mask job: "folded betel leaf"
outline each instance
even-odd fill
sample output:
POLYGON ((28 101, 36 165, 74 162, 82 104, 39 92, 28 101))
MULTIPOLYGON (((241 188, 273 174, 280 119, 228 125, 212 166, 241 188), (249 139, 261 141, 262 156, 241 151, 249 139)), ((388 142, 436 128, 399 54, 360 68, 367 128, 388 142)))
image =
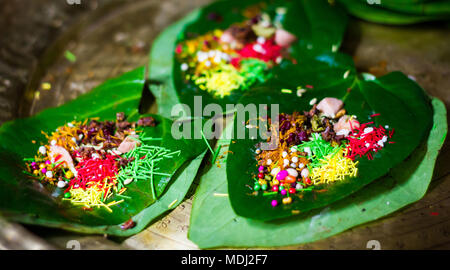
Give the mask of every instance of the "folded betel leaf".
POLYGON ((76 99, 58 107, 47 109, 31 117, 8 122, 0 127, 0 215, 15 221, 88 233, 103 233, 117 235, 128 235, 139 232, 155 218, 182 201, 178 193, 188 190, 177 185, 176 181, 190 185, 200 164, 196 157, 202 156, 206 147, 203 139, 191 139, 187 136, 176 139, 172 136, 173 121, 156 115, 140 115, 138 109, 145 81, 145 68, 138 68, 119 77, 108 81, 76 99), (175 193, 169 190, 173 187, 177 189, 175 193), (182 171, 189 170, 189 175, 182 171))
POLYGON ((450 4, 446 1, 418 1, 408 0, 392 1, 370 0, 337 0, 342 4, 343 4, 349 13, 358 18, 372 22, 384 24, 401 25, 420 23, 430 21, 447 20, 450 12, 450 4))
MULTIPOLYGON (((230 192, 227 183, 227 171, 225 167, 228 159, 232 154, 227 147, 232 144, 231 135, 221 140, 220 163, 205 169, 194 198, 188 237, 201 248, 234 247, 268 247, 294 245, 316 241, 337 234, 355 226, 381 218, 421 199, 426 192, 432 179, 436 159, 445 139, 447 132, 447 114, 443 102, 436 98, 432 98, 433 114, 433 126, 426 140, 404 161, 395 167, 386 175, 373 182, 352 195, 321 208, 316 209, 287 218, 270 221, 262 221, 250 219, 236 215, 227 196, 230 192)), ((422 89, 401 73, 395 72, 379 78, 373 82, 382 82, 385 87, 402 99, 424 95, 422 89), (396 91, 405 87, 410 91, 396 91)), ((411 103, 411 109, 418 111, 423 109, 420 103, 411 103)))
POLYGON ((419 3, 397 3, 396 1, 392 1, 380 3, 380 7, 390 10, 402 13, 410 14, 415 15, 421 15, 432 16, 437 18, 446 19, 450 16, 450 2, 445 0, 439 0, 437 1, 431 1, 419 3))
MULTIPOLYGON (((227 177, 231 204, 236 213, 244 217, 261 220, 271 220, 286 217, 331 204, 359 190, 368 184, 384 175, 407 158, 427 136, 432 124, 432 110, 430 100, 416 83, 404 83, 405 76, 400 73, 394 73, 380 79, 370 78, 363 79, 354 75, 351 65, 345 73, 342 68, 331 67, 323 74, 329 74, 326 84, 321 77, 299 69, 297 80, 291 78, 291 83, 298 83, 299 89, 286 89, 274 83, 243 95, 242 104, 267 104, 269 108, 275 104, 279 105, 279 115, 268 113, 269 119, 249 118, 235 117, 234 126, 236 131, 246 121, 245 139, 236 139, 229 149, 232 153, 227 160, 227 177), (269 131, 270 138, 259 132, 254 136, 256 130, 261 130, 265 125, 269 131), (268 148, 268 144, 274 147, 268 148)), ((323 64, 310 61, 310 66, 323 64)))
POLYGON ((170 117, 173 104, 184 103, 193 111, 193 96, 201 96, 203 104, 220 104, 224 110, 226 104, 235 104, 243 94, 253 86, 264 83, 281 72, 285 72, 292 66, 285 63, 302 63, 305 57, 327 52, 336 52, 341 45, 348 17, 339 5, 325 0, 311 1, 218 1, 194 12, 175 24, 167 28, 154 42, 150 53, 149 78, 159 83, 150 87, 158 102, 160 115, 170 117))

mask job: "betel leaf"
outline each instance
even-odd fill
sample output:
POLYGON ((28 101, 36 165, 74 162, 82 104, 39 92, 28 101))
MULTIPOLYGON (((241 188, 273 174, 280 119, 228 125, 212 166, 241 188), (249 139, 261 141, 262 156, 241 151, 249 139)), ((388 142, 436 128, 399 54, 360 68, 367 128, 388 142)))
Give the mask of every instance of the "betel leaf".
POLYGON ((388 10, 395 12, 416 15, 442 16, 449 15, 450 9, 450 2, 446 0, 431 0, 423 1, 403 0, 397 1, 393 0, 389 1, 379 1, 377 4, 377 0, 357 0, 362 3, 367 5, 369 1, 372 1, 372 6, 388 10))
MULTIPOLYGON (((297 111, 302 112, 311 109, 310 100, 315 98, 319 101, 326 97, 333 97, 343 100, 348 114, 356 115, 358 120, 362 123, 373 121, 376 126, 388 126, 395 131, 395 135, 391 140, 396 143, 386 144, 383 149, 375 154, 373 161, 363 157, 358 159, 358 173, 356 177, 326 185, 319 185, 317 191, 296 193, 291 204, 272 207, 270 202, 274 199, 281 201, 282 197, 279 193, 271 196, 255 195, 249 187, 253 185, 257 169, 257 164, 254 153, 258 142, 265 141, 261 138, 250 138, 250 128, 246 130, 247 134, 244 139, 238 139, 230 147, 231 154, 227 161, 227 171, 230 201, 236 213, 244 217, 261 220, 271 220, 291 216, 294 210, 303 212, 324 206, 339 200, 351 194, 384 175, 410 155, 429 132, 432 121, 432 111, 429 99, 422 92, 419 86, 413 83, 408 84, 409 79, 399 73, 389 75, 395 79, 387 78, 378 80, 361 80, 356 77, 349 75, 339 78, 343 68, 332 68, 324 73, 329 75, 327 79, 330 83, 323 83, 323 78, 319 78, 307 70, 297 70, 297 80, 291 77, 291 82, 300 85, 307 83, 315 87, 298 98, 294 90, 291 94, 279 92, 273 93, 274 88, 281 89, 278 85, 274 83, 244 95, 240 102, 244 104, 254 103, 259 104, 280 104, 279 112, 290 113, 297 111), (375 114, 381 114, 373 119, 368 116, 375 114), (413 105, 419 109, 411 109, 413 105), (402 87, 396 88, 400 83, 402 87), (410 97, 408 93, 413 93, 410 97)), ((235 127, 242 124, 235 118, 235 127)), ((307 63, 311 66, 317 65, 311 61, 307 63)))
POLYGON ((381 3, 381 7, 384 8, 399 12, 412 14, 417 15, 440 16, 444 16, 441 18, 449 17, 450 13, 450 2, 446 0, 441 0, 439 1, 429 2, 413 4, 401 4, 393 2, 386 1, 381 3))
MULTIPOLYGON (((266 1, 256 0, 244 1, 232 0, 230 1, 217 1, 203 8, 194 11, 184 18, 166 29, 154 42, 151 50, 149 62, 149 79, 159 83, 149 87, 157 99, 158 107, 158 113, 170 118, 173 105, 180 103, 187 104, 192 111, 193 105, 193 96, 201 96, 204 104, 216 103, 221 105, 228 104, 235 104, 244 92, 239 90, 234 90, 231 95, 221 98, 215 97, 205 91, 199 89, 196 85, 189 81, 185 81, 181 74, 180 63, 175 56, 175 46, 181 41, 198 34, 202 34, 215 29, 225 29, 233 23, 240 22, 245 19, 241 11, 251 5, 264 3, 269 13, 276 6, 286 7, 287 12, 279 20, 285 29, 297 35, 298 41, 291 47, 291 56, 299 61, 303 61, 303 56, 337 51, 341 44, 347 21, 347 16, 341 7, 336 4, 329 4, 326 0, 309 1, 305 0, 299 1, 266 1), (210 20, 210 14, 218 14, 220 19, 210 20)), ((284 72, 278 69, 272 72, 284 72)))
POLYGON ((150 85, 149 87, 152 93, 156 98, 158 106, 158 114, 165 117, 170 118, 171 116, 172 107, 180 102, 177 96, 173 82, 173 76, 172 72, 173 68, 173 59, 167 56, 172 56, 175 49, 177 36, 183 29, 185 25, 197 19, 201 13, 201 9, 196 9, 188 15, 174 24, 166 28, 153 42, 149 58, 149 78, 156 83, 150 85))
MULTIPOLYGON (((57 188, 53 186, 45 186, 37 180, 30 179, 23 173, 24 167, 23 158, 33 157, 41 142, 45 143, 45 138, 40 131, 50 132, 62 125, 75 119, 82 120, 93 117, 97 117, 101 120, 114 120, 117 112, 125 112, 129 120, 137 120, 139 116, 138 107, 144 87, 145 68, 139 68, 115 79, 109 80, 87 93, 74 100, 59 107, 47 109, 34 116, 5 123, 0 128, 0 213, 5 217, 18 222, 47 226, 88 233, 106 233, 118 235, 129 235, 143 229, 154 218, 163 213, 161 205, 167 204, 165 210, 169 210, 167 200, 179 200, 180 194, 188 190, 174 183, 176 179, 183 183, 191 183, 200 164, 199 160, 189 162, 203 153, 206 147, 202 140, 175 140, 171 134, 172 121, 152 114, 159 124, 155 127, 145 127, 144 131, 147 136, 154 137, 159 137, 163 139, 145 143, 165 147, 173 151, 181 150, 180 155, 175 159, 169 159, 160 165, 160 171, 170 175, 154 177, 156 196, 151 192, 150 181, 145 180, 135 181, 127 186, 127 190, 123 195, 128 196, 123 203, 111 207, 114 213, 110 213, 103 208, 95 208, 91 211, 85 211, 80 207, 61 200, 63 190, 57 188), (137 224, 133 230, 121 230, 120 225, 132 218, 137 224), (166 188, 174 186, 174 190, 169 192, 166 188)), ((116 196, 112 198, 118 200, 123 199, 116 196)))
MULTIPOLYGON (((220 194, 228 194, 227 173, 225 168, 229 150, 226 145, 231 143, 231 139, 223 139, 221 153, 224 157, 219 167, 215 166, 205 169, 194 199, 188 237, 201 248, 230 247, 268 247, 292 245, 316 241, 339 233, 358 225, 381 218, 398 210, 422 198, 427 190, 433 175, 434 165, 447 133, 447 121, 445 105, 438 98, 432 98, 433 112, 433 125, 427 140, 420 145, 413 153, 410 158, 394 168, 386 175, 352 195, 328 206, 284 219, 268 222, 253 220, 236 215, 227 197, 215 195, 220 194)), ((393 79, 397 76, 398 86, 402 83, 410 84, 402 74, 386 75, 393 79)), ((228 129, 228 138, 232 130, 228 129)))
POLYGON ((422 3, 419 4, 415 3, 401 3, 393 2, 386 5, 384 1, 380 1, 378 5, 375 0, 372 1, 373 4, 369 4, 365 1, 359 0, 339 0, 346 8, 349 13, 359 18, 372 22, 384 24, 400 24, 398 25, 419 23, 428 21, 443 20, 448 19, 448 8, 448 4, 443 2, 438 4, 438 2, 422 3))
MULTIPOLYGON (((397 4, 416 4, 430 2, 437 1, 435 0, 390 0, 390 2, 397 4)), ((377 4, 377 0, 368 0, 370 1, 364 0, 367 3, 369 4, 369 2, 375 4, 377 4)), ((363 0, 359 0, 362 1, 363 1, 363 0)))

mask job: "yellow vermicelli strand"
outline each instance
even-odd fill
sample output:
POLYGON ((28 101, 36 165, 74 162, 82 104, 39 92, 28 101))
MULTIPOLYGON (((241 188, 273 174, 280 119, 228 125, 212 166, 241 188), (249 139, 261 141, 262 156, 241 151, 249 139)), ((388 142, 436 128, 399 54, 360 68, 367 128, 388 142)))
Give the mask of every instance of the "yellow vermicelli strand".
POLYGON ((331 154, 327 156, 321 160, 323 166, 313 168, 311 172, 310 178, 313 183, 316 184, 330 183, 344 180, 346 176, 352 177, 356 177, 358 169, 357 166, 358 162, 355 162, 350 159, 345 157, 347 153, 347 149, 342 149, 335 154, 331 154))
POLYGON ((71 188, 70 190, 71 198, 63 198, 69 201, 75 205, 80 205, 89 208, 98 207, 98 208, 102 207, 106 208, 110 213, 113 210, 108 206, 112 206, 123 202, 123 200, 110 202, 107 204, 105 204, 103 198, 108 199, 112 194, 112 184, 109 184, 109 186, 103 189, 101 189, 95 185, 89 186, 85 189, 81 188, 71 188), (107 193, 103 193, 106 189, 107 193))

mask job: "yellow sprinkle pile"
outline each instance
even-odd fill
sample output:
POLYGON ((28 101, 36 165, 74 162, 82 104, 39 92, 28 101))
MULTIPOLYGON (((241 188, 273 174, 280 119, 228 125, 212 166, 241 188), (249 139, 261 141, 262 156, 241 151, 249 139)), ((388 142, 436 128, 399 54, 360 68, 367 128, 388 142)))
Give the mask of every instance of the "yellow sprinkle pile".
MULTIPOLYGON (((123 199, 119 201, 113 201, 106 204, 104 201, 111 197, 112 193, 112 186, 110 183, 110 188, 107 189, 107 194, 103 194, 105 193, 95 185, 90 186, 85 189, 79 188, 71 188, 70 190, 71 198, 65 198, 62 200, 67 200, 71 202, 71 203, 75 205, 80 205, 89 208, 98 207, 98 208, 102 207, 106 208, 110 212, 112 212, 111 206, 119 204, 124 201, 123 199)), ((122 190, 119 194, 123 192, 122 190)))
POLYGON ((199 77, 194 77, 194 82, 198 85, 200 89, 209 91, 222 98, 228 95, 235 89, 237 89, 245 83, 245 78, 230 64, 223 64, 223 63, 212 70, 207 70, 203 71, 199 77))
POLYGON ((341 181, 347 176, 352 177, 356 177, 357 171, 358 171, 357 167, 356 167, 359 161, 355 162, 350 159, 345 157, 347 153, 347 149, 342 149, 335 154, 331 154, 327 156, 323 159, 321 161, 323 165, 319 167, 312 168, 310 176, 311 181, 315 184, 332 183, 330 182, 341 181))

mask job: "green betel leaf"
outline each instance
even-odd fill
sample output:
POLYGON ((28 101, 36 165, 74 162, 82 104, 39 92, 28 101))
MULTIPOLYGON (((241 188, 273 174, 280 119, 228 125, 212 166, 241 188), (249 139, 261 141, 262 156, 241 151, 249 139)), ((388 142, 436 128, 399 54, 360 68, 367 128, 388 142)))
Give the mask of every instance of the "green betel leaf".
MULTIPOLYGON (((283 72, 292 66, 283 62, 303 62, 304 58, 328 52, 335 52, 340 48, 348 17, 338 4, 329 4, 326 0, 310 1, 262 1, 258 0, 242 1, 233 0, 231 1, 217 1, 201 9, 196 10, 181 20, 166 29, 154 42, 151 50, 149 62, 149 78, 158 83, 149 87, 157 99, 158 107, 158 113, 166 117, 170 117, 172 108, 176 104, 181 103, 186 104, 193 111, 193 96, 201 96, 204 104, 216 103, 225 108, 225 104, 235 104, 250 85, 257 85, 263 83, 272 76, 283 72), (249 18, 246 13, 250 13, 256 8, 271 18, 272 23, 295 35, 298 39, 288 48, 289 56, 275 69, 270 69, 263 61, 249 60, 247 65, 240 70, 245 74, 246 85, 231 91, 229 95, 222 96, 200 89, 198 85, 188 78, 182 68, 184 63, 177 56, 177 46, 184 42, 218 29, 224 31, 233 24, 243 22, 249 18)), ((233 80, 220 80, 226 84, 233 80)))
MULTIPOLYGON (((328 184, 315 185, 314 190, 301 192, 290 195, 293 199, 291 204, 272 207, 271 200, 281 201, 283 197, 279 192, 268 197, 261 192, 254 193, 252 188, 257 172, 258 165, 255 155, 257 143, 264 142, 266 138, 251 138, 251 129, 247 129, 245 139, 238 139, 231 145, 229 150, 233 153, 227 158, 227 167, 228 187, 231 205, 237 214, 249 218, 260 220, 271 220, 286 217, 331 204, 357 191, 371 182, 387 174, 389 170, 405 160, 428 134, 432 123, 432 110, 430 101, 419 86, 400 73, 393 73, 378 80, 361 80, 352 76, 353 72, 344 72, 345 68, 336 68, 321 72, 328 75, 325 84, 323 79, 316 75, 311 74, 312 70, 297 70, 297 79, 291 78, 290 82, 300 85, 308 84, 314 86, 299 98, 295 92, 285 93, 279 92, 273 93, 274 89, 281 89, 276 83, 262 87, 244 96, 241 100, 243 104, 279 104, 280 113, 287 113, 308 111, 311 107, 310 101, 314 99, 320 100, 326 97, 334 97, 344 101, 344 107, 348 114, 357 116, 360 123, 374 122, 374 126, 387 126, 396 131, 392 139, 395 143, 386 143, 383 149, 375 153, 372 161, 364 157, 358 158, 358 171, 356 177, 347 177, 343 180, 328 184), (375 117, 369 117, 375 114, 380 114, 375 117)), ((243 125, 237 117, 234 124, 235 128, 243 125)), ((316 65, 313 61, 308 61, 309 66, 316 65)), ((322 66, 320 61, 317 65, 322 66)))
MULTIPOLYGON (((400 4, 418 4, 423 3, 437 1, 435 0, 390 0, 391 3, 400 4)), ((359 0, 361 1, 365 1, 365 3, 369 4, 369 2, 375 4, 377 4, 376 0, 368 0, 370 1, 364 0, 359 0)))
POLYGON ((449 1, 443 0, 402 0, 398 1, 394 0, 389 1, 365 0, 357 0, 362 3, 366 5, 370 2, 372 3, 372 7, 380 8, 394 12, 403 13, 403 14, 420 15, 433 16, 440 17, 444 20, 446 15, 448 17, 450 10, 450 5, 449 1))
MULTIPOLYGON (((386 175, 350 196, 327 206, 285 219, 267 222, 248 219, 237 215, 233 210, 228 198, 218 194, 228 194, 227 173, 225 168, 229 150, 226 145, 231 143, 230 139, 224 140, 222 144, 221 153, 224 157, 221 162, 220 167, 214 166, 204 171, 194 200, 189 229, 189 238, 201 248, 228 247, 270 247, 300 244, 316 241, 339 233, 358 225, 381 218, 398 210, 422 198, 427 190, 432 179, 435 162, 447 134, 447 121, 445 105, 438 99, 432 98, 433 112, 433 126, 426 141, 422 143, 413 153, 410 158, 394 168, 386 175)), ((394 73, 380 79, 399 77, 404 75, 394 73)), ((228 129, 228 139, 232 129, 228 129)))
POLYGON ((355 0, 338 0, 345 6, 349 13, 357 17, 368 21, 377 23, 398 25, 419 23, 428 21, 447 20, 449 12, 449 5, 447 1, 406 1, 399 1, 355 0))
POLYGON ((105 82, 88 93, 59 107, 47 109, 32 117, 21 119, 6 123, 0 127, 0 213, 5 217, 15 221, 65 229, 87 233, 103 233, 124 236, 134 234, 146 227, 152 220, 181 202, 194 178, 205 152, 206 147, 203 140, 174 139, 171 133, 172 121, 156 115, 139 115, 138 108, 145 81, 145 68, 138 68, 119 77, 105 82), (83 210, 81 206, 76 206, 62 200, 63 190, 51 185, 46 185, 35 179, 31 179, 24 173, 25 167, 23 159, 33 157, 41 143, 47 142, 41 131, 48 133, 75 119, 79 121, 97 117, 101 120, 115 120, 117 112, 124 112, 130 121, 136 120, 143 116, 151 116, 159 123, 154 127, 142 127, 145 136, 162 139, 145 142, 146 145, 158 146, 175 151, 180 151, 179 156, 160 163, 158 170, 161 174, 153 176, 153 190, 149 178, 128 183, 126 193, 113 195, 112 200, 125 200, 121 203, 110 207, 112 214, 104 208, 93 208, 89 211, 83 210), (136 225, 127 231, 120 226, 131 218, 136 225))
POLYGON ((423 3, 409 4, 404 4, 392 2, 385 2, 381 3, 381 7, 394 11, 416 15, 437 16, 437 17, 442 16, 443 19, 449 17, 450 13, 450 2, 445 0, 430 2, 423 3))

